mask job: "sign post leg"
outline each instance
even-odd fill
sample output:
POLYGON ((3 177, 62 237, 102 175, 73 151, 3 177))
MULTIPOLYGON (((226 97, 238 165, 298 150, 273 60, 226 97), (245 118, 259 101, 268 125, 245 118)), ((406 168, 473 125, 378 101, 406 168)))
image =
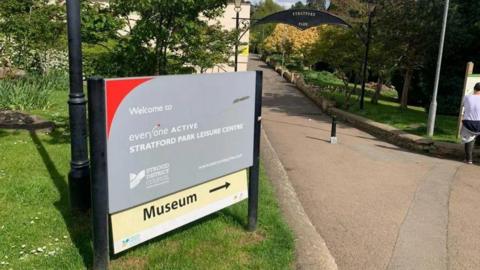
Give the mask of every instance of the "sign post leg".
POLYGON ((260 145, 261 123, 262 92, 263 75, 262 71, 256 71, 256 80, 255 103, 255 119, 254 134, 253 165, 249 171, 249 184, 248 191, 249 195, 248 200, 248 231, 254 231, 257 226, 258 209, 259 183, 259 176, 260 164, 259 159, 260 145))
POLYGON ((108 269, 109 259, 109 244, 108 189, 107 183, 106 140, 105 97, 104 79, 96 77, 88 80, 88 102, 89 116, 90 142, 92 178, 91 188, 92 200, 93 247, 94 252, 93 265, 93 270, 108 269))

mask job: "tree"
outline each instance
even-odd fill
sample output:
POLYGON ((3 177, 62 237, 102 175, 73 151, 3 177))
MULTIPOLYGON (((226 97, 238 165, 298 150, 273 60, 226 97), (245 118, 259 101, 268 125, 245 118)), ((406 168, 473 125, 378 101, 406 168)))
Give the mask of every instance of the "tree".
MULTIPOLYGON (((367 27, 369 14, 371 11, 366 3, 358 0, 339 0, 332 3, 331 12, 337 14, 351 24, 352 28, 347 33, 335 28, 326 28, 322 32, 322 39, 317 46, 327 46, 328 50, 324 50, 317 47, 317 52, 320 52, 319 57, 337 69, 337 74, 343 79, 345 83, 353 79, 354 84, 358 82, 360 73, 362 69, 362 61, 364 57, 367 34, 367 27), (342 42, 349 42, 359 47, 355 48, 346 45, 342 42), (330 53, 337 56, 341 55, 347 57, 331 57, 330 53), (323 32, 327 33, 324 37, 323 32), (328 41, 325 39, 333 39, 328 41)), ((384 82, 389 81, 391 72, 393 72, 392 67, 395 67, 395 57, 392 51, 394 49, 384 45, 381 40, 376 38, 376 24, 371 27, 373 34, 370 44, 369 65, 367 69, 368 74, 367 79, 372 75, 377 77, 377 86, 376 91, 372 99, 372 103, 377 104, 381 91, 384 82)), ((355 91, 354 90, 346 92, 351 93, 355 91)))
POLYGON ((48 68, 46 65, 48 59, 52 54, 52 50, 61 51, 66 49, 66 42, 65 35, 66 31, 65 16, 65 6, 64 1, 30 0, 19 1, 13 0, 2 0, 0 3, 0 34, 3 44, 0 48, 0 53, 4 53, 3 58, 3 62, 10 62, 10 65, 22 69, 39 72, 46 72, 48 68), (9 55, 6 54, 7 50, 9 55))
MULTIPOLYGON (((377 90, 371 102, 377 103, 383 82, 389 80, 393 73, 402 72, 402 83, 396 87, 400 97, 401 108, 406 109, 408 102, 409 91, 416 73, 424 65, 426 53, 432 49, 432 44, 439 44, 432 37, 436 35, 439 21, 439 1, 417 0, 377 0, 375 13, 373 18, 371 48, 370 53, 368 71, 377 77, 377 90)), ((332 3, 331 11, 343 18, 353 26, 352 31, 359 39, 365 42, 368 16, 371 11, 365 1, 355 0, 337 0, 332 3)))
MULTIPOLYGON (((472 0, 451 0, 448 20, 444 54, 438 94, 438 114, 458 115, 462 94, 466 63, 472 60, 476 65, 476 73, 479 73, 480 59, 480 25, 478 21, 478 15, 480 12, 480 1, 472 0)), ((433 89, 438 52, 438 44, 440 35, 441 15, 437 20, 437 31, 432 33, 434 42, 432 48, 427 51, 424 63, 419 71, 417 75, 419 83, 415 85, 419 92, 426 97, 424 106, 428 107, 433 89)), ((442 11, 437 11, 436 14, 441 14, 442 11)))
POLYGON ((327 26, 322 28, 321 29, 321 37, 315 45, 312 51, 312 55, 321 62, 327 63, 335 69, 335 74, 344 82, 344 92, 345 100, 344 107, 348 109, 351 104, 351 96, 356 92, 360 79, 360 72, 362 64, 363 45, 359 38, 355 34, 357 30, 352 31, 349 29, 340 28, 332 26, 327 26), (349 85, 353 81, 353 86, 349 85))
POLYGON ((307 7, 320 10, 325 10, 326 8, 326 4, 328 3, 329 5, 330 1, 331 0, 307 0, 307 7))
POLYGON ((292 54, 296 54, 300 55, 304 58, 309 58, 309 52, 311 51, 312 47, 319 37, 319 33, 316 28, 312 28, 302 31, 292 26, 287 25, 283 24, 277 24, 272 34, 267 38, 265 40, 264 46, 265 50, 271 53, 275 52, 280 53, 288 60, 292 54))
POLYGON ((301 1, 298 1, 293 5, 292 4, 291 9, 303 9, 308 7, 301 1))
POLYGON ((329 12, 341 17, 349 23, 354 24, 364 22, 366 21, 366 16, 368 11, 366 9, 366 5, 365 1, 361 0, 331 0, 331 5, 329 9, 329 12))
MULTIPOLYGON (((118 47, 123 38, 120 34, 122 30, 126 26, 126 22, 120 18, 114 15, 110 7, 99 3, 93 0, 83 0, 81 3, 81 29, 83 57, 83 70, 86 76, 96 75, 109 76, 118 76, 118 71, 124 67, 119 65, 118 61, 114 61, 114 54, 119 53, 118 47)), ((130 62, 130 65, 135 64, 138 68, 138 63, 134 63, 130 62)))
MULTIPOLYGON (((381 41, 387 47, 395 50, 392 55, 399 59, 398 66, 394 68, 394 74, 402 73, 393 77, 401 99, 401 108, 406 108, 408 103, 428 107, 433 89, 438 53, 438 49, 444 1, 411 0, 393 1, 384 1, 379 1, 379 11, 376 26, 377 30, 375 38, 381 41)), ((480 54, 479 49, 480 39, 478 35, 480 28, 476 18, 480 10, 480 2, 473 0, 451 0, 440 83, 438 101, 438 113, 457 114, 460 103, 466 62, 475 60, 480 61, 480 54)))
POLYGON ((101 45, 108 42, 109 40, 116 39, 120 36, 119 31, 125 28, 126 22, 120 18, 116 17, 113 13, 110 7, 101 4, 93 0, 83 0, 81 3, 81 16, 82 24, 81 26, 82 42, 89 44, 101 45))
MULTIPOLYGON (((414 0, 375 0, 376 10, 373 20, 371 45, 368 70, 370 79, 377 80, 377 89, 373 97, 372 102, 376 103, 379 98, 382 84, 391 82, 398 91, 400 107, 404 109, 410 104, 428 106, 433 88, 438 51, 438 46, 444 1, 414 0)), ((438 100, 438 112, 452 114, 457 114, 461 97, 466 62, 471 61, 480 62, 480 34, 480 25, 477 18, 480 11, 480 2, 475 0, 451 0, 448 23, 438 100)), ((353 26, 352 32, 358 41, 366 39, 366 25, 369 12, 365 1, 357 0, 334 0, 329 11, 341 17, 353 26)), ((357 66, 357 61, 363 59, 363 52, 348 66, 339 65, 344 55, 352 55, 351 48, 335 41, 329 48, 335 49, 331 52, 342 57, 335 59, 322 58, 325 54, 319 56, 321 60, 335 66, 337 70, 343 70, 360 72, 357 66)), ((329 38, 335 38, 344 34, 335 35, 321 31, 321 38, 317 47, 326 43, 329 38)), ((364 50, 364 44, 358 43, 359 49, 364 50)), ((351 80, 355 81, 354 77, 348 76, 351 80)))
POLYGON ((377 38, 380 38, 387 48, 395 48, 397 56, 396 58, 400 58, 400 68, 404 71, 403 86, 401 91, 400 106, 402 109, 406 109, 408 104, 408 97, 415 71, 420 69, 424 62, 426 54, 433 44, 439 44, 432 39, 437 31, 439 21, 435 18, 440 17, 441 6, 438 1, 420 0, 404 0, 400 1, 392 0, 379 0, 377 26, 382 28, 378 32, 377 38))
POLYGON ((385 83, 390 83, 393 74, 400 64, 401 58, 398 58, 398 53, 395 51, 397 47, 390 47, 383 42, 377 38, 373 39, 371 43, 370 52, 368 61, 371 72, 373 76, 377 78, 377 81, 374 95, 372 96, 371 103, 377 105, 381 95, 381 92, 385 83))
POLYGON ((212 68, 219 63, 227 63, 232 53, 231 49, 237 37, 237 33, 233 31, 231 32, 222 29, 222 25, 218 24, 209 26, 200 24, 185 42, 181 45, 180 49, 183 55, 185 63, 188 63, 199 69, 200 73, 204 73, 207 69, 212 68))
MULTIPOLYGON (((261 47, 264 42, 265 38, 269 36, 273 31, 276 25, 270 24, 266 25, 260 25, 252 27, 250 33, 250 40, 251 46, 255 52, 264 49, 261 47)), ((261 0, 258 4, 253 6, 251 11, 252 11, 251 17, 253 21, 252 22, 253 24, 255 20, 261 19, 271 14, 284 10, 283 7, 277 4, 272 0, 261 0)))
MULTIPOLYGON (((152 46, 156 74, 168 74, 168 63, 169 54, 175 54, 182 46, 186 46, 185 40, 197 29, 198 25, 207 25, 206 21, 199 18, 200 13, 208 20, 216 17, 221 14, 223 8, 226 4, 227 0, 174 0, 170 1, 160 0, 112 0, 111 4, 113 11, 127 22, 133 21, 132 14, 139 17, 135 21, 135 25, 128 24, 131 30, 129 40, 135 47, 139 46, 144 48, 152 46)), ((144 55, 148 56, 145 51, 144 55)))

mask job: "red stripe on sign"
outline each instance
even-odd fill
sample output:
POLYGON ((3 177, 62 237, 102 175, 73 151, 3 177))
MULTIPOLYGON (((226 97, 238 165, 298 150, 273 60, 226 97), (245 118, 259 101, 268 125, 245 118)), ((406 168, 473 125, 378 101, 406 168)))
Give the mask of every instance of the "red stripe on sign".
POLYGON ((107 80, 105 88, 106 96, 107 120, 107 138, 109 135, 111 126, 117 110, 121 103, 129 93, 133 91, 137 87, 143 83, 153 79, 150 77, 146 78, 129 79, 111 80, 107 80))

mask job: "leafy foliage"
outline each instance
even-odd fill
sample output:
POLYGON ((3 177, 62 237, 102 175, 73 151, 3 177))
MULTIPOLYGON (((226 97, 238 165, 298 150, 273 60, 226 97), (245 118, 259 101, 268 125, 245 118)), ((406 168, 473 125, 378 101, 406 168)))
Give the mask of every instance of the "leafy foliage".
POLYGON ((307 8, 307 4, 306 6, 302 1, 298 1, 290 7, 292 8, 290 9, 303 9, 307 8))
POLYGON ((325 10, 326 5, 330 3, 330 0, 307 0, 307 6, 310 8, 312 8, 320 10, 325 10))
MULTIPOLYGON (((263 50, 262 46, 266 38, 274 32, 275 25, 271 24, 261 25, 255 26, 251 28, 250 37, 250 44, 254 51, 261 51, 263 50)), ((253 6, 251 18, 255 21, 263 18, 269 15, 283 10, 283 7, 279 5, 272 0, 261 0, 257 5, 253 6)))
POLYGON ((350 99, 357 89, 360 82, 360 73, 362 62, 362 55, 364 46, 356 35, 354 31, 347 29, 328 26, 321 28, 321 38, 315 45, 312 51, 313 57, 332 66, 335 70, 335 75, 343 81, 345 90, 345 107, 349 107, 351 104, 351 99, 350 99), (354 84, 349 84, 352 80, 354 84))
POLYGON ((341 17, 351 24, 366 23, 366 17, 368 14, 368 9, 367 5, 368 1, 358 0, 335 0, 331 1, 331 5, 329 11, 330 12, 341 17))
POLYGON ((154 74, 165 74, 169 73, 169 55, 182 55, 181 47, 184 49, 192 44, 189 40, 192 35, 202 26, 207 28, 207 21, 199 18, 199 14, 202 14, 205 19, 210 19, 220 15, 222 8, 226 5, 226 0, 221 1, 213 0, 177 0, 173 1, 155 0, 113 0, 111 4, 114 13, 124 19, 130 30, 129 34, 123 42, 122 46, 142 59, 147 58, 149 63, 154 62, 154 74), (135 18, 135 24, 131 23, 133 20, 133 15, 135 18), (145 48, 153 48, 150 50, 145 48))
POLYGON ((66 41, 65 6, 64 1, 30 0, 2 0, 0 3, 0 39, 3 43, 0 47, 0 63, 4 66, 13 66, 22 69, 39 72, 47 72, 49 51, 51 55, 53 51, 61 51, 65 49, 66 45, 66 41))
MULTIPOLYGON (((372 37, 369 60, 369 78, 376 80, 381 84, 392 82, 399 93, 401 107, 405 108, 409 104, 428 107, 432 93, 436 67, 444 1, 414 0, 375 0, 376 7, 373 18, 372 37)), ((473 0, 464 1, 458 0, 451 0, 439 92, 438 103, 438 113, 457 115, 460 102, 466 63, 469 61, 480 62, 480 35, 480 24, 476 18, 480 9, 480 2, 473 0)), ((339 0, 333 1, 330 11, 342 17, 354 26, 352 30, 359 39, 365 39, 366 33, 366 25, 369 12, 366 1, 354 0, 339 0)), ((351 54, 350 48, 344 48, 334 46, 336 55, 351 54)), ((357 64, 355 60, 349 69, 353 70, 357 64)), ((363 59, 363 55, 358 55, 359 59, 363 59)))
POLYGON ((82 42, 89 44, 101 44, 107 42, 112 39, 117 39, 119 36, 119 31, 125 27, 126 22, 123 20, 115 16, 109 6, 103 5, 93 0, 83 0, 81 3, 82 27, 81 25, 82 42))
MULTIPOLYGON (((458 115, 462 95, 466 64, 470 61, 474 62, 476 65, 475 73, 480 73, 480 22, 477 17, 480 11, 480 2, 473 0, 451 0, 450 6, 441 76, 440 78, 438 102, 438 113, 450 115, 458 115)), ((437 30, 434 34, 434 39, 433 48, 427 51, 424 64, 418 72, 419 81, 415 84, 416 91, 427 97, 425 107, 429 103, 434 84, 435 70, 437 62, 438 50, 438 46, 440 35, 440 22, 438 22, 437 30)))
MULTIPOLYGON (((82 0, 81 5, 84 66, 85 75, 123 76, 194 72, 193 68, 185 67, 186 62, 202 71, 220 62, 226 62, 233 48, 234 33, 225 31, 216 25, 210 25, 209 20, 221 14, 226 4, 227 0, 205 0, 201 1, 185 0, 166 1, 162 0, 112 0, 108 5, 92 0, 82 0)), ((0 66, 11 66, 15 68, 44 73, 51 69, 67 69, 66 46, 66 18, 65 1, 35 0, 1 0, 0 5, 0 66)))
MULTIPOLYGON (((125 75, 128 74, 129 67, 124 60, 131 61, 128 56, 122 45, 122 29, 126 26, 126 22, 115 15, 110 7, 91 0, 85 0, 81 2, 81 14, 82 26, 81 30, 82 38, 82 45, 84 68, 84 72, 87 77, 92 75, 113 76, 125 75)), ((141 70, 144 64, 137 62, 130 62, 130 64, 134 64, 136 69, 141 70)))
POLYGON ((292 54, 301 55, 306 61, 308 65, 313 64, 307 60, 311 60, 310 53, 314 44, 319 38, 319 33, 316 28, 312 28, 302 31, 292 26, 287 25, 283 24, 277 24, 273 32, 264 42, 263 46, 266 52, 270 54, 275 53, 280 53, 284 55, 288 60, 292 54))
POLYGON ((218 24, 208 26, 200 23, 195 29, 195 33, 190 34, 188 39, 180 47, 185 63, 189 63, 193 66, 198 68, 201 73, 204 73, 207 69, 212 68, 219 63, 227 63, 232 52, 231 45, 234 44, 237 37, 237 32, 222 30, 222 26, 218 24))
POLYGON ((401 91, 401 107, 406 108, 408 101, 408 95, 415 70, 419 70, 424 64, 426 53, 432 48, 432 44, 437 44, 435 34, 441 25, 437 18, 441 18, 441 10, 442 6, 440 1, 418 0, 405 0, 401 1, 387 0, 381 0, 378 6, 378 17, 376 26, 377 30, 377 36, 386 47, 391 49, 395 58, 399 59, 400 68, 404 71, 404 82, 401 91))

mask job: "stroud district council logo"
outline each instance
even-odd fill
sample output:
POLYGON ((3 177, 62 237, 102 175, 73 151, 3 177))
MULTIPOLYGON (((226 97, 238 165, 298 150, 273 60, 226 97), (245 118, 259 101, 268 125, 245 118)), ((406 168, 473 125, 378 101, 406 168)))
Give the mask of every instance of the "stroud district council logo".
POLYGON ((130 189, 133 189, 138 186, 145 177, 146 176, 146 172, 147 171, 143 170, 137 174, 132 173, 131 172, 129 176, 130 178, 130 189))

